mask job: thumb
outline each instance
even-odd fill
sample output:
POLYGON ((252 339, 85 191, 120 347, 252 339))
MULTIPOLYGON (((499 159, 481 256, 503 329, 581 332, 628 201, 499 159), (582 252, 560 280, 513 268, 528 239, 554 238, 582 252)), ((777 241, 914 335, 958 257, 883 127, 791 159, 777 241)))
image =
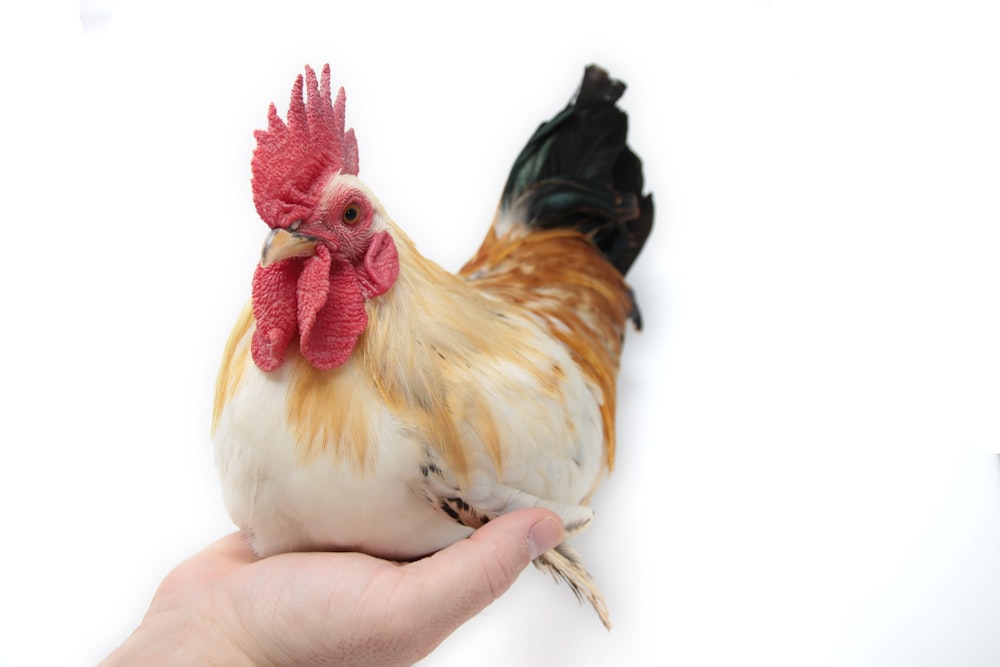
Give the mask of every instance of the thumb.
POLYGON ((563 526, 557 515, 547 510, 532 508, 512 512, 496 518, 477 530, 467 539, 454 544, 428 558, 411 564, 413 574, 419 577, 422 601, 420 613, 425 617, 439 618, 437 643, 508 590, 517 577, 534 558, 561 543, 564 537, 563 526))

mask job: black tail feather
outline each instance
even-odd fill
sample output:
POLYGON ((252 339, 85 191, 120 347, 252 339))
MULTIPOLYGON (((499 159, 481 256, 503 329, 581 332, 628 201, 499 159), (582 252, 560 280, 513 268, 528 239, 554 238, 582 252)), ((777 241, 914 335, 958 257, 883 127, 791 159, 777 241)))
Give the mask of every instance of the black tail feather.
POLYGON ((552 119, 539 127, 515 161, 503 192, 502 206, 505 211, 516 210, 524 224, 543 229, 562 227, 576 228, 589 235, 608 260, 625 276, 652 229, 653 215, 652 195, 642 195, 643 183, 642 161, 626 145, 627 115, 615 105, 626 89, 625 83, 611 79, 599 66, 591 65, 586 68, 582 84, 573 101, 552 119))

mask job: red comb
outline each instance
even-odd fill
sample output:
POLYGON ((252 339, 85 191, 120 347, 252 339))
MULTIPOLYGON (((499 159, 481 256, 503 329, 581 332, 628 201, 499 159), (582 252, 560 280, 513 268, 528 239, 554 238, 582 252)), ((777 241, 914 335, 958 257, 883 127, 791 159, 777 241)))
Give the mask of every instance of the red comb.
POLYGON ((273 103, 269 107, 267 130, 255 131, 257 144, 252 161, 252 190, 258 214, 272 228, 287 227, 297 220, 308 221, 319 202, 321 192, 327 181, 338 171, 354 175, 358 174, 358 149, 353 129, 345 131, 345 96, 343 88, 339 90, 335 104, 331 104, 329 64, 323 67, 321 80, 318 84, 315 72, 307 65, 305 69, 306 98, 303 94, 303 76, 298 75, 292 90, 286 123, 281 120, 273 103))

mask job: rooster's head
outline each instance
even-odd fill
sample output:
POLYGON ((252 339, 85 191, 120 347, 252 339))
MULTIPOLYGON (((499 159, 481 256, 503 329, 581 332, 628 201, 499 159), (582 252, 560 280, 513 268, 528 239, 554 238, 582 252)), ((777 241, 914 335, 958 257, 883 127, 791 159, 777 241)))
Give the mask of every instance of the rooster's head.
POLYGON ((281 367, 288 347, 297 338, 302 355, 316 368, 327 370, 345 363, 368 322, 364 301, 384 294, 394 283, 399 271, 397 249, 384 221, 384 211, 365 185, 358 178, 358 149, 353 130, 345 130, 345 93, 341 87, 334 104, 331 100, 329 65, 323 68, 320 82, 309 66, 293 87, 286 123, 281 120, 274 105, 270 105, 267 130, 256 131, 257 146, 252 159, 252 190, 258 213, 270 229, 253 282, 253 313, 257 324, 251 347, 254 362, 266 372, 281 367))

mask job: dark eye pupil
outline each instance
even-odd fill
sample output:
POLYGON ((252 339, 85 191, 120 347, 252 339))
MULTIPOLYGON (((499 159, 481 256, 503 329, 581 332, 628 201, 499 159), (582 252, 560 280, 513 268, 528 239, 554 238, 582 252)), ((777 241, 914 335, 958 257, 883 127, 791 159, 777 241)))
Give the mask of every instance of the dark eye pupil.
POLYGON ((345 210, 344 215, 345 220, 352 221, 356 219, 358 215, 358 211, 356 207, 352 206, 345 210))

